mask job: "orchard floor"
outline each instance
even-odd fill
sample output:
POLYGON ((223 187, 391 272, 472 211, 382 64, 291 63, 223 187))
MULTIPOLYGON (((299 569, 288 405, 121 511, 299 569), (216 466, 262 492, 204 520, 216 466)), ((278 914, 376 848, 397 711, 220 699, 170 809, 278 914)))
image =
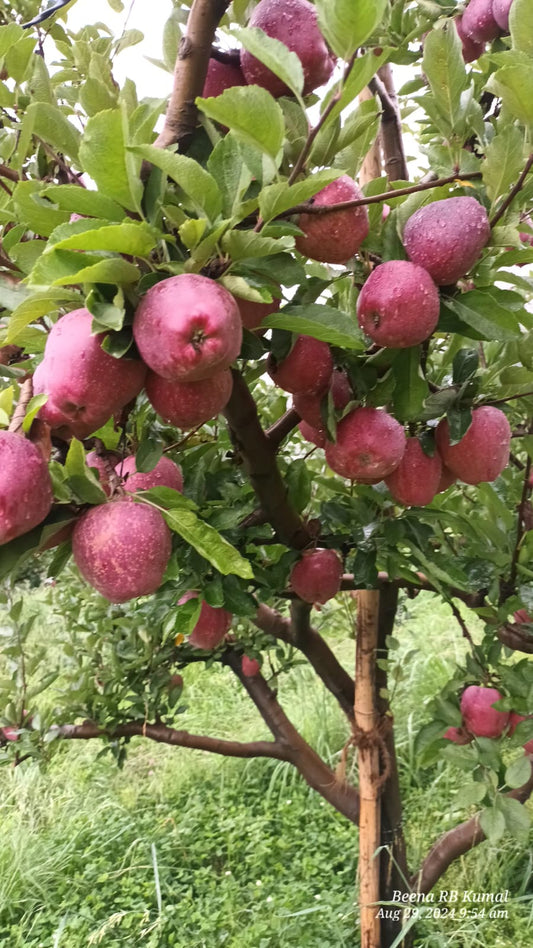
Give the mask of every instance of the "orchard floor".
MULTIPOLYGON (((355 899, 357 832, 295 776, 289 766, 275 761, 234 761, 135 740, 122 772, 96 743, 65 745, 45 771, 30 763, 0 770, 0 947, 5 948, 172 948, 359 948, 355 899)), ((462 655, 463 641, 449 610, 429 594, 403 604, 397 636, 401 644, 394 659, 398 672, 394 704, 411 862, 415 866, 437 836, 469 815, 460 806, 462 773, 440 762, 423 772, 415 768, 414 737, 424 718, 424 702, 449 678, 454 660, 462 655)), ((485 843, 456 863, 437 888, 486 892, 511 891, 506 918, 433 919, 417 924, 416 948, 525 948, 533 942, 533 836, 520 842, 506 836, 495 848, 485 843)), ((184 698, 189 706, 179 723, 190 730, 248 739, 266 736, 264 727, 229 672, 217 669, 206 672, 198 665, 186 670, 184 698)), ((279 698, 306 738, 335 766, 347 735, 341 715, 307 668, 300 665, 283 680, 279 698)), ((347 604, 319 615, 334 630, 331 641, 347 668, 353 664, 353 642, 349 637, 347 604)))

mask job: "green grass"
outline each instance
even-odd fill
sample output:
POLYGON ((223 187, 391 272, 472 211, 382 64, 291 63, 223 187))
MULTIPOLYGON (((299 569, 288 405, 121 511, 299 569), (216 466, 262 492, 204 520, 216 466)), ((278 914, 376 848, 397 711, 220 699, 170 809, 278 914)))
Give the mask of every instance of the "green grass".
MULTIPOLYGON (((306 786, 288 765, 269 760, 236 761, 134 740, 124 769, 120 772, 98 743, 65 745, 45 770, 30 763, 0 771, 0 945, 9 948, 80 948, 87 946, 157 948, 358 948, 355 890, 357 831, 306 786)), ((400 615, 398 666, 402 671, 393 696, 409 846, 414 866, 439 834, 469 815, 459 808, 462 774, 440 762, 421 775, 416 769, 413 756, 414 735, 424 719, 424 703, 446 682, 465 645, 450 612, 429 595, 406 603, 400 615)), ((496 848, 485 843, 458 861, 436 889, 511 890, 507 919, 432 919, 418 924, 415 944, 421 948, 483 945, 487 948, 526 948, 532 937, 533 846, 506 837, 496 848)), ((267 736, 266 728, 229 671, 193 665, 186 670, 184 696, 189 708, 180 721, 189 730, 245 740, 267 736)), ((335 766, 348 734, 341 713, 308 668, 299 666, 281 682, 280 700, 305 737, 335 766)), ((318 614, 318 620, 332 626, 336 651, 349 669, 353 663, 353 645, 343 607, 318 614)))

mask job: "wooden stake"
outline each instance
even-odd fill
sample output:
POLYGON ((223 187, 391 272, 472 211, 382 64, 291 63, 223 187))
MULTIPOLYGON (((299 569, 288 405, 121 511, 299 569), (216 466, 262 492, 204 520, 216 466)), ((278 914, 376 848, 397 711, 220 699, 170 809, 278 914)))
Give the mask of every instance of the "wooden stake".
POLYGON ((380 751, 377 736, 378 714, 375 689, 375 675, 378 628, 379 590, 359 590, 357 594, 357 631, 355 693, 354 713, 358 746, 360 810, 359 833, 359 867, 361 948, 380 948, 380 923, 378 915, 380 892, 380 863, 378 851, 380 843, 380 751))

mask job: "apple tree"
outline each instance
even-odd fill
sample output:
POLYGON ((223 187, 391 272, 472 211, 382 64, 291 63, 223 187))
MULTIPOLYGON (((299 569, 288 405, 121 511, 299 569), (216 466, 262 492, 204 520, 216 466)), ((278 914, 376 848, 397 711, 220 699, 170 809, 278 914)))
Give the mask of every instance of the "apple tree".
POLYGON ((161 72, 161 99, 139 98, 132 78, 119 87, 112 72, 115 56, 141 38, 132 29, 115 39, 103 23, 69 30, 61 1, 41 12, 37 0, 0 5, 0 571, 8 620, 0 685, 2 758, 14 764, 51 753, 65 740, 102 739, 122 763, 132 736, 241 758, 270 757, 290 763, 316 792, 359 828, 360 937, 365 948, 397 944, 402 923, 377 909, 399 892, 428 894, 453 860, 486 838, 527 831, 533 731, 532 584, 533 330, 529 265, 533 262, 533 17, 529 0, 412 1, 406 0, 212 0, 176 1, 162 38, 162 66, 174 74, 170 96, 161 72), (465 809, 475 803, 478 812, 440 837, 418 867, 405 848, 388 672, 399 592, 434 591, 448 604, 468 643, 467 660, 433 703, 432 718, 417 737, 421 766, 441 756, 465 771, 465 809), (198 661, 230 668, 266 722, 273 739, 241 743, 179 729, 184 666, 198 661), (308 662, 346 717, 346 749, 358 761, 356 782, 334 772, 296 730, 278 700, 274 681, 297 657, 308 662), (63 624, 61 674, 69 681, 52 714, 39 702, 57 674, 42 661, 46 647, 27 649, 32 620, 23 609, 20 581, 35 564, 57 583, 51 601, 63 624), (355 677, 348 673, 313 624, 313 608, 343 591, 357 599, 355 677), (466 618, 468 608, 485 622, 485 637, 475 642, 466 618))

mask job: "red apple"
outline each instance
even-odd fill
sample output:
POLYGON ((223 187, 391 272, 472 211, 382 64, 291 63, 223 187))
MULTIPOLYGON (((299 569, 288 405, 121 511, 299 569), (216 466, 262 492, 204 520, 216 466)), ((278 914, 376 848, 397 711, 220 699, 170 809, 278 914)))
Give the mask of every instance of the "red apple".
POLYGON ((278 362, 270 355, 267 361, 267 369, 272 379, 282 389, 293 394, 302 393, 322 393, 328 388, 333 370, 333 360, 328 344, 308 336, 300 335, 297 339, 289 353, 282 361, 278 362))
POLYGON ((462 55, 465 63, 469 63, 478 59, 483 53, 485 49, 485 42, 477 42, 465 33, 462 21, 462 15, 458 15, 454 20, 457 32, 462 45, 462 55))
POLYGON ((357 301, 357 316, 360 327, 377 345, 392 348, 406 348, 419 344, 430 336, 437 326, 440 308, 439 293, 433 281, 424 268, 408 261, 392 260, 380 265, 372 272, 364 284, 357 301))
POLYGON ((496 38, 500 34, 500 29, 493 15, 493 0, 470 0, 466 8, 463 13, 463 28, 466 35, 476 42, 488 42, 496 38))
POLYGON ((513 0, 492 0, 492 15, 500 29, 505 33, 509 33, 509 15, 513 0))
POLYGON ((146 384, 146 393, 154 409, 164 420, 181 429, 186 430, 197 427, 214 418, 223 410, 230 398, 233 386, 233 379, 230 369, 224 369, 205 379, 197 381, 183 382, 167 380, 152 372, 148 373, 146 384))
POLYGON ((501 410, 491 406, 482 406, 472 411, 472 422, 463 438, 455 445, 450 445, 448 419, 442 419, 436 429, 436 442, 438 450, 446 467, 465 483, 475 485, 482 482, 495 480, 507 465, 510 453, 511 431, 509 423, 505 415, 501 410))
POLYGON ((82 439, 103 425, 117 412, 140 393, 144 383, 146 368, 139 359, 114 358, 103 350, 101 345, 107 333, 92 334, 93 317, 87 309, 79 309, 66 314, 54 324, 47 338, 43 360, 34 373, 33 384, 34 394, 46 393, 49 399, 39 412, 39 416, 53 428, 65 428, 68 432, 82 439))
MULTIPOLYGON (((369 232, 369 220, 366 206, 361 206, 320 214, 300 214, 297 224, 306 236, 296 236, 295 244, 298 251, 306 257, 326 263, 337 264, 345 263, 356 253, 369 232)), ((313 199, 313 206, 330 206, 341 202, 361 199, 365 197, 349 175, 343 175, 317 193, 313 199)))
MULTIPOLYGON (((260 0, 253 12, 248 24, 252 28, 260 28, 268 35, 284 43, 291 51, 296 53, 302 64, 304 75, 304 96, 328 81, 334 69, 335 61, 318 27, 315 7, 306 0, 260 0)), ((291 93, 283 81, 248 51, 244 49, 241 54, 241 65, 247 83, 260 85, 276 97, 291 93)))
POLYGON ((257 659, 252 658, 246 655, 243 655, 241 665, 242 673, 247 677, 256 677, 259 675, 261 666, 257 659))
POLYGON ((28 532, 43 521, 50 511, 53 500, 52 486, 47 464, 38 448, 30 441, 19 434, 7 431, 0 431, 0 545, 28 532))
POLYGON ((491 234, 490 224, 484 207, 473 197, 466 196, 449 198, 426 205, 415 212, 408 220, 404 229, 403 242, 410 260, 426 269, 437 285, 453 284, 467 273, 478 259, 491 234))
MULTIPOLYGON (((292 402, 293 406, 300 416, 303 422, 315 429, 323 430, 323 423, 321 409, 321 403, 326 394, 316 393, 296 393, 293 397, 292 402)), ((335 410, 340 411, 345 408, 353 397, 351 386, 346 371, 335 369, 332 375, 329 389, 331 393, 335 410)))
POLYGON ((325 430, 322 426, 320 428, 316 428, 306 422, 307 421, 301 420, 298 426, 300 433, 304 439, 319 448, 324 448, 326 444, 327 438, 325 430))
POLYGON ((354 480, 358 480, 370 478, 379 480, 388 475, 399 465, 405 450, 406 440, 403 428, 393 417, 386 412, 369 406, 356 408, 342 419, 337 426, 337 438, 335 443, 326 443, 326 460, 332 470, 344 477, 354 480))
POLYGON ((85 580, 112 603, 119 603, 155 592, 161 585, 171 551, 171 534, 160 512, 152 507, 129 498, 121 498, 92 508, 80 518, 74 529, 72 546, 74 561, 85 580))
POLYGON ((141 357, 153 371, 164 378, 180 381, 191 381, 204 379, 229 367, 239 354, 242 341, 242 325, 239 310, 234 298, 224 287, 212 280, 198 274, 181 274, 161 281, 147 291, 136 311, 133 326, 134 335, 141 357))
MULTIPOLYGON (((191 645, 204 650, 212 650, 220 644, 231 626, 232 616, 228 611, 222 608, 211 607, 207 602, 203 601, 201 607, 199 618, 188 640, 191 645)), ((194 598, 198 598, 198 592, 188 592, 178 600, 178 606, 194 598)))
POLYGON ((290 586, 298 597, 309 603, 324 603, 339 593, 343 572, 343 564, 339 555, 335 550, 327 549, 316 549, 304 551, 300 560, 293 566, 290 576, 290 586))
POLYGON ((165 456, 161 457, 153 469, 148 472, 137 472, 135 456, 129 456, 118 463, 115 468, 117 475, 124 479, 123 489, 129 493, 159 487, 168 487, 180 492, 183 490, 183 478, 181 468, 173 461, 165 456))
POLYGON ((444 733, 443 738, 459 745, 465 745, 471 742, 473 738, 461 727, 451 727, 444 733))
POLYGON ((402 504, 409 506, 424 506, 430 502, 438 491, 442 468, 442 461, 437 451, 432 457, 425 454, 418 438, 412 436, 406 440, 405 452, 399 464, 391 474, 384 478, 386 484, 393 497, 402 504))
POLYGON ((451 486, 456 483, 457 478, 443 463, 442 466, 441 475, 438 488, 438 493, 443 492, 451 486))
POLYGON ((204 85, 202 95, 204 98, 217 97, 228 88, 236 86, 242 86, 246 85, 246 81, 241 69, 240 65, 228 62, 222 62, 211 56, 209 62, 206 79, 204 85))
POLYGON ((510 716, 508 712, 502 712, 495 709, 491 706, 503 697, 497 689, 484 687, 476 685, 471 685, 466 688, 462 695, 460 705, 464 728, 476 736, 494 738, 499 737, 508 725, 510 716))
POLYGON ((525 609, 521 609, 514 612, 513 617, 514 622, 518 624, 528 624, 533 622, 533 617, 525 609))
POLYGON ((274 313, 278 312, 281 301, 280 299, 275 298, 269 303, 262 303, 250 301, 240 298, 236 298, 236 302, 238 306, 243 326, 245 328, 251 331, 261 329, 261 320, 266 317, 274 313))

